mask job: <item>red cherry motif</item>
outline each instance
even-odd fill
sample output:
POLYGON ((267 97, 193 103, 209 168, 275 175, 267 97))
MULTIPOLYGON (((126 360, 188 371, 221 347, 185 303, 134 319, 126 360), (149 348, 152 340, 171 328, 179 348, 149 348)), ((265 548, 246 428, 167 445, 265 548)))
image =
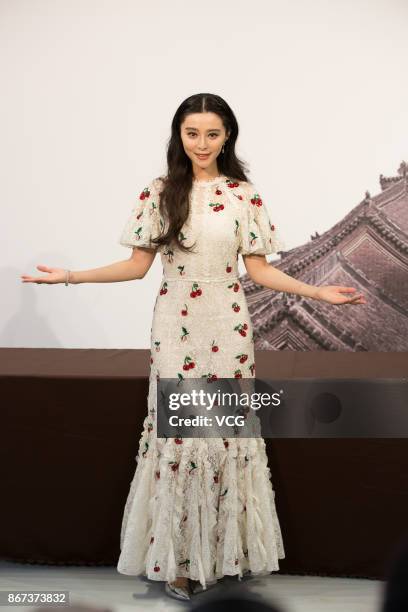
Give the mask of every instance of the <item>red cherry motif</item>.
POLYGON ((235 312, 239 312, 240 310, 240 305, 239 307, 238 303, 234 302, 232 305, 232 307, 235 312))
POLYGON ((144 200, 148 198, 150 196, 150 192, 148 188, 146 187, 140 194, 139 198, 141 199, 139 200, 144 200))
POLYGON ((226 272, 229 273, 232 271, 232 266, 228 264, 227 263, 226 272))
POLYGON ((195 365, 194 361, 192 361, 191 357, 187 355, 184 360, 183 369, 183 370, 187 370, 191 369, 195 367, 195 365))
POLYGON ((214 352, 216 352, 220 349, 219 348, 215 343, 215 340, 213 340, 211 349, 213 353, 214 352))
POLYGON ((234 378, 242 378, 242 375, 241 370, 235 370, 234 374, 234 378))
POLYGON ((228 179, 227 182, 228 187, 230 188, 234 188, 239 186, 239 183, 237 182, 232 181, 228 179))
POLYGON ((190 297, 192 297, 194 298, 198 296, 201 296, 202 292, 202 291, 197 282, 194 282, 192 286, 192 290, 190 293, 190 297))
POLYGON ((157 561, 156 561, 155 565, 153 569, 154 569, 154 572, 158 572, 160 571, 160 567, 158 566, 157 561))
POLYGON ((224 209, 224 205, 219 203, 209 203, 209 205, 215 213, 216 212, 217 212, 224 209))
POLYGON ((188 308, 186 304, 184 304, 185 308, 181 310, 181 315, 183 316, 187 316, 188 312, 188 308))
POLYGON ((263 202, 258 193, 255 193, 251 199, 251 204, 255 205, 259 207, 262 206, 263 202))
POLYGON ((224 444, 225 448, 228 448, 229 447, 229 443, 228 440, 224 440, 224 444))
POLYGON ((275 225, 270 223, 269 222, 270 228, 273 232, 275 229, 275 225))
POLYGON ((213 381, 218 379, 218 376, 214 373, 210 373, 202 375, 203 378, 206 378, 207 382, 210 383, 213 381))
POLYGON ((228 288, 233 288, 234 293, 239 291, 239 283, 233 283, 229 285, 228 284, 228 288))
POLYGON ((168 283, 165 281, 163 284, 161 289, 160 290, 160 295, 166 294, 168 292, 167 285, 168 283))
POLYGON ((238 325, 234 327, 234 330, 239 332, 241 335, 245 337, 247 334, 247 332, 245 330, 245 325, 247 324, 241 325, 243 324, 238 324, 238 325))
POLYGON ((248 355, 246 354, 239 354, 241 355, 237 355, 236 358, 239 359, 240 363, 244 363, 248 358, 248 355))
POLYGON ((217 196, 218 195, 221 195, 222 193, 222 192, 218 187, 215 192, 217 196))
POLYGON ((174 442, 177 444, 182 444, 183 442, 182 438, 178 437, 174 439, 174 442))

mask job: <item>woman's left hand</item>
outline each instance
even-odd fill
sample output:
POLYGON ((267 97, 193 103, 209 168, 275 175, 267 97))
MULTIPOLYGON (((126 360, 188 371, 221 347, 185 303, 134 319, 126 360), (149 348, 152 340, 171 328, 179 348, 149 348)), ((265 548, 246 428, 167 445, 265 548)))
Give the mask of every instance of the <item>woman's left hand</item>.
POLYGON ((366 301, 361 293, 354 295, 348 295, 356 292, 356 288, 339 286, 332 286, 324 286, 318 287, 314 297, 319 300, 332 304, 338 305, 347 304, 351 304, 355 305, 360 304, 365 304, 366 301))

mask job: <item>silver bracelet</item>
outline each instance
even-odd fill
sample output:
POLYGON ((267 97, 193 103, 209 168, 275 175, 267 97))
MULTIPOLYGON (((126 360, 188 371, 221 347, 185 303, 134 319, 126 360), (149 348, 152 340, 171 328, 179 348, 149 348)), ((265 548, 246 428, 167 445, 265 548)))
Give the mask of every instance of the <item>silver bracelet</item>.
POLYGON ((68 286, 69 284, 69 278, 70 270, 65 270, 66 274, 65 282, 65 286, 68 286))

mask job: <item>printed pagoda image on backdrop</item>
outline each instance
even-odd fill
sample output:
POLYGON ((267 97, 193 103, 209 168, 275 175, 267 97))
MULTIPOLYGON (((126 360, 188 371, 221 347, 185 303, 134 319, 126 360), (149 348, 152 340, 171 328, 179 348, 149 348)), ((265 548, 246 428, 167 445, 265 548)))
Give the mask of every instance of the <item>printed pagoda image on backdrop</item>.
POLYGON ((408 166, 403 160, 395 177, 379 177, 381 192, 373 197, 367 191, 364 199, 351 210, 343 219, 321 235, 316 232, 308 243, 280 253, 280 258, 270 264, 304 282, 316 285, 335 285, 352 286, 363 293, 367 302, 362 308, 349 305, 336 306, 292 294, 285 294, 257 285, 245 274, 240 279, 246 296, 253 323, 255 349, 267 350, 407 351, 408 346, 408 166))

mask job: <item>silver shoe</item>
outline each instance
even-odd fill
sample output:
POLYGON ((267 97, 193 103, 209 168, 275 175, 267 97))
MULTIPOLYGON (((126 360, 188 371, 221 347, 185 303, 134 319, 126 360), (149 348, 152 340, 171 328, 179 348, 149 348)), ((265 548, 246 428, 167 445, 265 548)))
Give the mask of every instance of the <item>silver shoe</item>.
POLYGON ((167 582, 165 584, 165 591, 167 595, 176 599, 185 601, 191 599, 190 595, 190 591, 189 587, 185 587, 173 586, 167 582))

